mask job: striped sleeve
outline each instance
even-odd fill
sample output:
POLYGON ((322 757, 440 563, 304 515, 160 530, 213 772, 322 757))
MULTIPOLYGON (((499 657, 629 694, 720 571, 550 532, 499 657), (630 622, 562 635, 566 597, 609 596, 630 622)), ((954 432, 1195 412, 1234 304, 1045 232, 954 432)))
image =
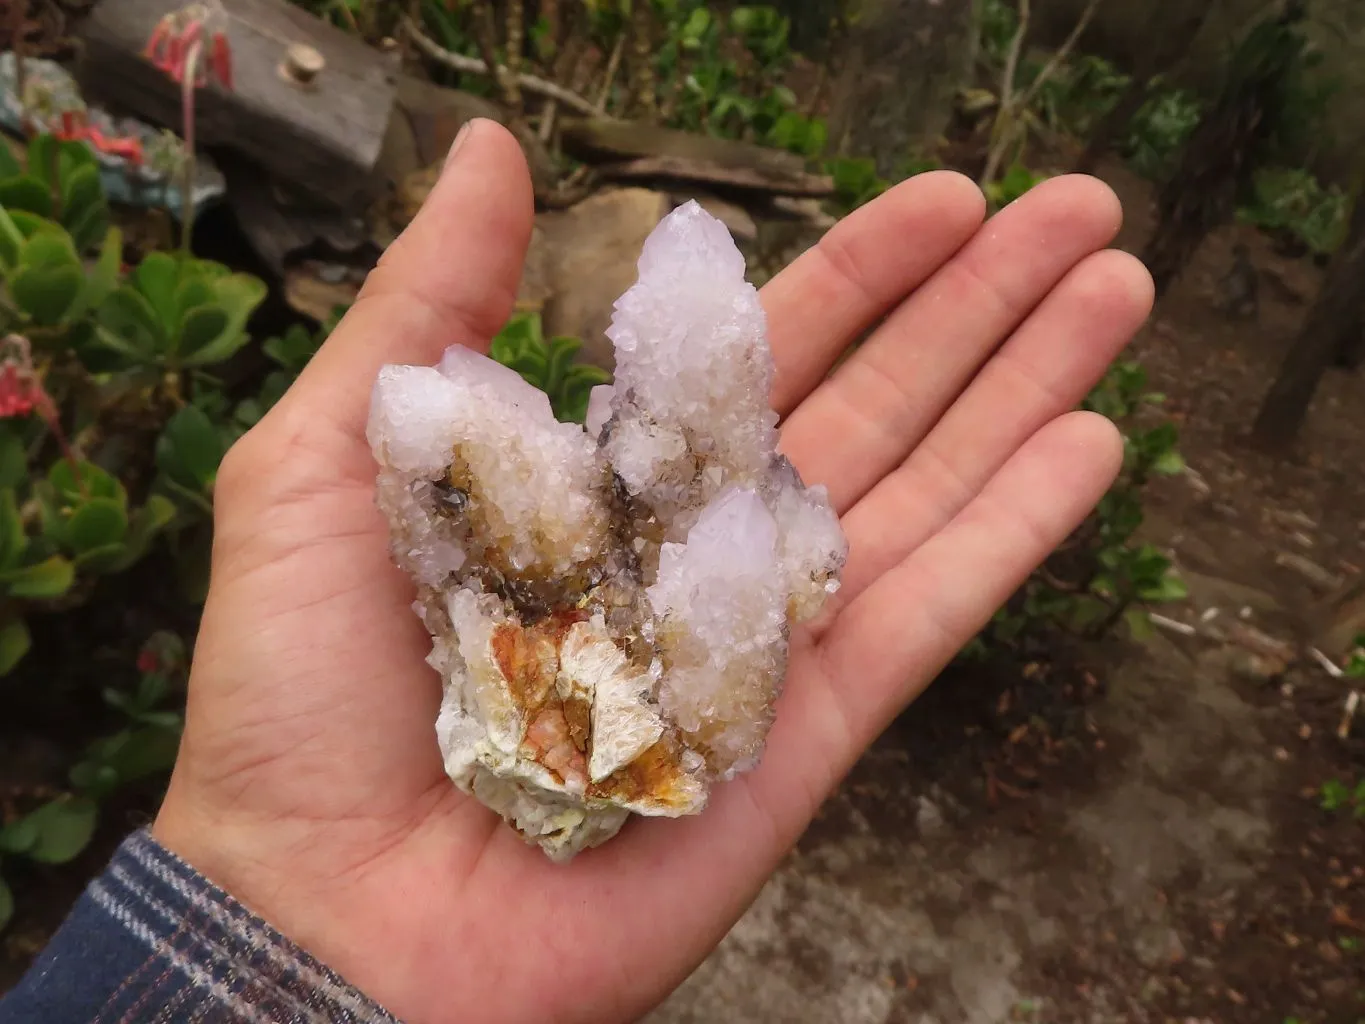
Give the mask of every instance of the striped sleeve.
POLYGON ((65 922, 19 984, 0 1001, 0 1024, 169 1024, 183 1022, 302 1024, 398 1024, 394 1017, 141 831, 124 841, 103 873, 90 884, 65 922))

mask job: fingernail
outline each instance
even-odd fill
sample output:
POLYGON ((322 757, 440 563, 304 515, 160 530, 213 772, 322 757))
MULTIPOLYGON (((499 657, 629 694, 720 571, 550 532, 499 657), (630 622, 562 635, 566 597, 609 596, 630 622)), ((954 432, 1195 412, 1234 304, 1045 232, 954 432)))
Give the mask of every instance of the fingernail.
POLYGON ((461 127, 447 155, 444 166, 449 167, 455 160, 459 152, 466 144, 476 123, 480 119, 476 118, 468 121, 461 127))

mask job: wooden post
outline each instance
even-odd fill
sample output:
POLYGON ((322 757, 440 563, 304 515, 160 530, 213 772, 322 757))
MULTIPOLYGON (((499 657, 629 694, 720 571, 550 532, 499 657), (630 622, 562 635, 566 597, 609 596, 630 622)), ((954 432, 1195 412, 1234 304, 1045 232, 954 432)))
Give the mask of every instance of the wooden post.
MULTIPOLYGON (((284 0, 219 0, 228 18, 227 32, 233 55, 235 87, 229 94, 213 86, 199 90, 196 100, 196 136, 202 145, 230 147, 258 164, 264 171, 345 207, 368 199, 378 183, 374 171, 393 106, 397 70, 391 58, 284 0)), ((179 87, 141 55, 153 27, 173 5, 164 0, 102 0, 83 25, 83 54, 77 73, 86 97, 94 101, 181 132, 179 87)))

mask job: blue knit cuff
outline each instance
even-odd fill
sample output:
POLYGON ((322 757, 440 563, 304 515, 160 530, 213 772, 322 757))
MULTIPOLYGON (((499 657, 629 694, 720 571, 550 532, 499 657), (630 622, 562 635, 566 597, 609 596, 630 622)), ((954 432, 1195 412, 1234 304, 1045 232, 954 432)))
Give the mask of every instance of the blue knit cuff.
POLYGON ((104 872, 91 883, 53 939, 15 989, 0 1001, 0 1024, 174 1024, 178 1022, 288 1022, 292 1024, 395 1024, 397 1019, 156 842, 143 830, 125 840, 104 872))

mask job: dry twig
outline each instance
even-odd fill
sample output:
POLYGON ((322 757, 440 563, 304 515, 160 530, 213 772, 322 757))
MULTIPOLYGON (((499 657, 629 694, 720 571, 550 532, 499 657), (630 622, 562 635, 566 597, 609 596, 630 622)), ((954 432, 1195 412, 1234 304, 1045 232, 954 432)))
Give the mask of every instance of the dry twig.
MULTIPOLYGON (((467 74, 489 75, 489 67, 486 61, 451 52, 423 34, 413 21, 405 15, 401 23, 406 34, 427 57, 456 71, 467 74)), ((525 91, 558 101, 562 105, 590 117, 603 116, 594 104, 582 97, 554 83, 530 74, 520 73, 515 78, 516 84, 525 91)), ((505 77, 508 73, 505 68, 498 68, 505 77)))
POLYGON ((1014 84, 1020 57, 1030 18, 1030 0, 1019 0, 1017 30, 1011 43, 1001 81, 998 109, 986 165, 979 182, 982 188, 994 181, 1009 149, 1016 141, 1019 121, 1041 89, 1067 58, 1095 13, 1100 0, 1090 0, 1070 34, 1023 93, 1016 94, 1014 84))

